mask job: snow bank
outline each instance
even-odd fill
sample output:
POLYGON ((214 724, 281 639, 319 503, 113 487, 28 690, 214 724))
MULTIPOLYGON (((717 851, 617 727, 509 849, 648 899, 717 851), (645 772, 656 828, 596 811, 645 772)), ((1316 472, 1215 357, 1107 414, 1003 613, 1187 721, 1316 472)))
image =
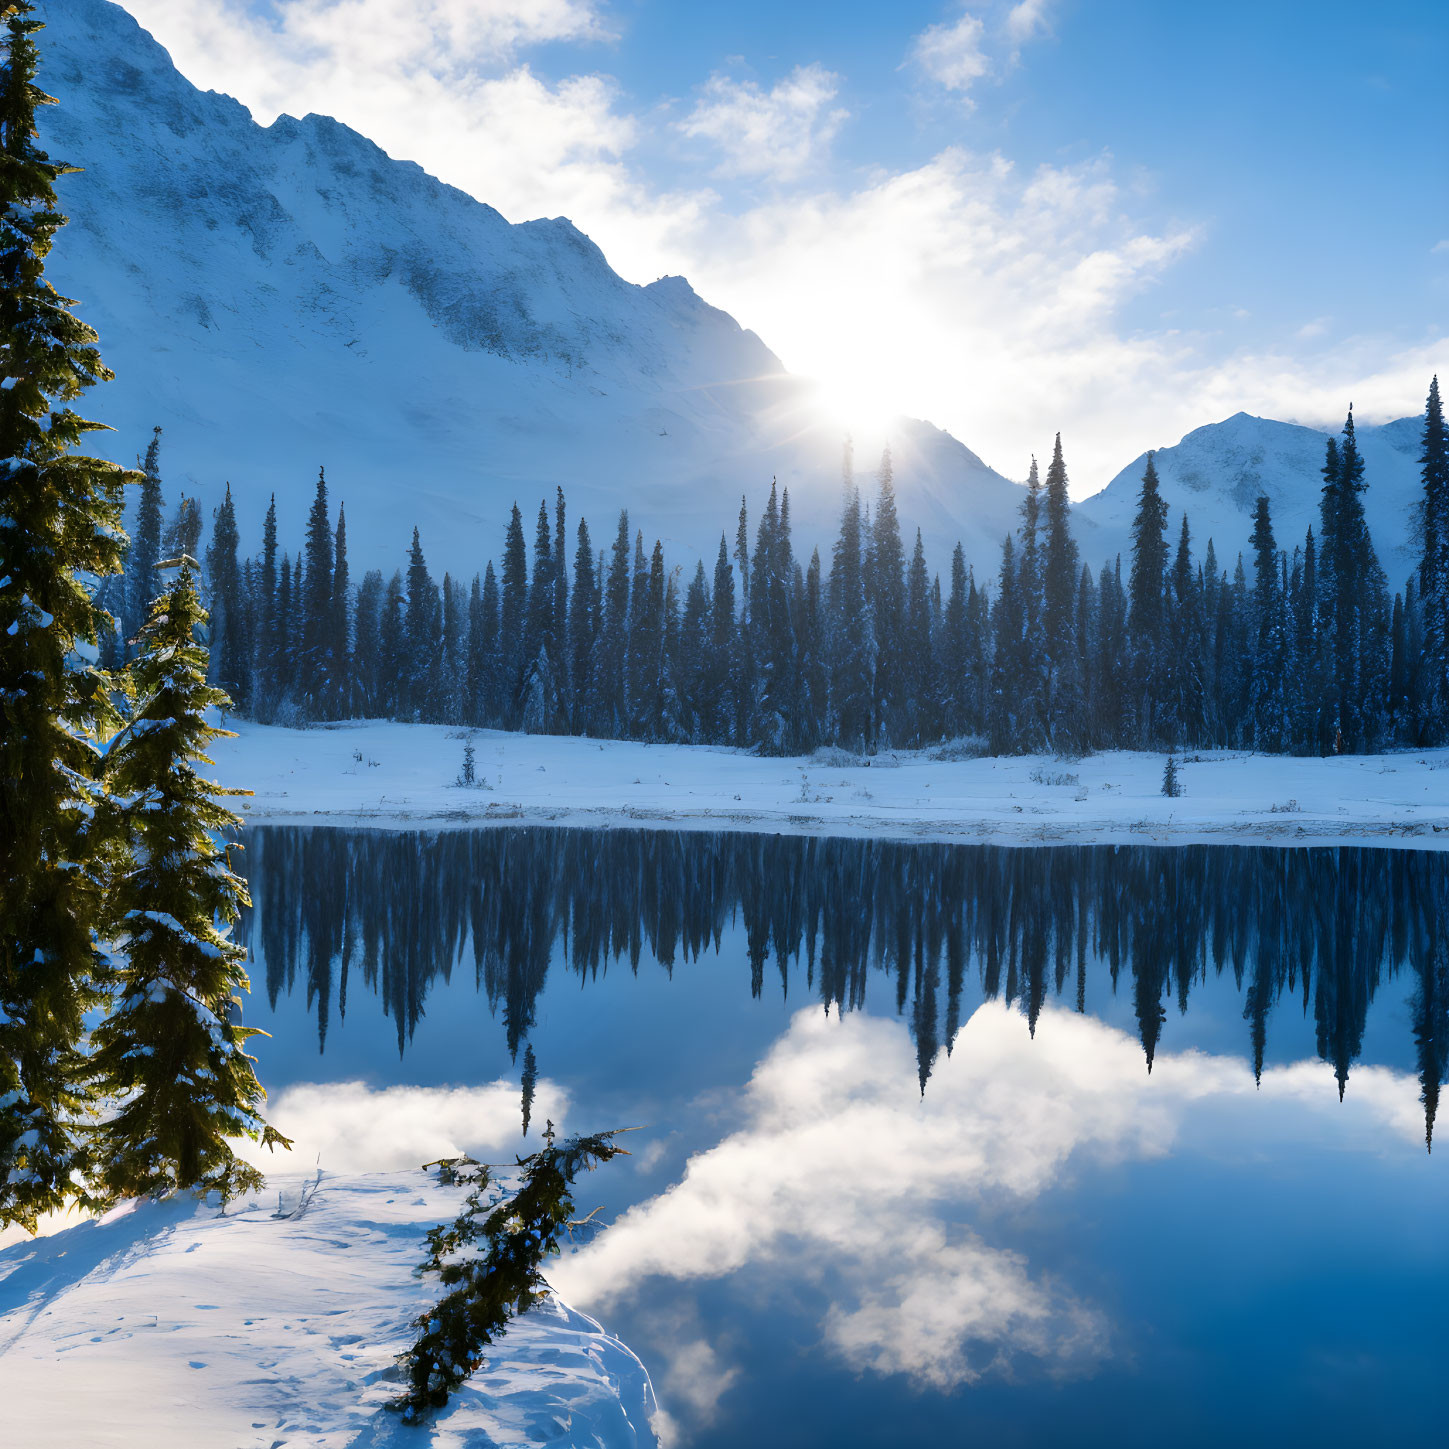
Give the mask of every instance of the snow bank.
POLYGON ((466 730, 371 721, 297 731, 242 722, 238 738, 214 746, 220 781, 255 791, 238 806, 250 820, 415 827, 492 822, 660 826, 1021 843, 1071 841, 1341 843, 1363 841, 1431 848, 1449 846, 1449 750, 1310 760, 1223 751, 1188 756, 1180 768, 1181 798, 1162 796, 1163 755, 1115 751, 1070 761, 1044 756, 954 759, 950 750, 896 753, 858 760, 835 750, 804 758, 760 758, 736 750, 473 731, 478 786, 457 785, 466 730))
POLYGON ((409 1324, 437 1289, 413 1276, 428 1227, 456 1215, 463 1193, 416 1171, 323 1179, 298 1213, 303 1180, 285 1179, 281 1195, 289 1216, 279 1217, 276 1199, 233 1206, 226 1216, 189 1196, 119 1209, 109 1217, 0 1251, 0 1388, 6 1449, 46 1449, 59 1443, 188 1449, 339 1449, 343 1446, 588 1446, 592 1449, 653 1449, 654 1397, 646 1370, 629 1350, 591 1319, 555 1300, 516 1321, 483 1368, 428 1429, 407 1428, 385 1406, 401 1387, 394 1358, 410 1341, 409 1324))

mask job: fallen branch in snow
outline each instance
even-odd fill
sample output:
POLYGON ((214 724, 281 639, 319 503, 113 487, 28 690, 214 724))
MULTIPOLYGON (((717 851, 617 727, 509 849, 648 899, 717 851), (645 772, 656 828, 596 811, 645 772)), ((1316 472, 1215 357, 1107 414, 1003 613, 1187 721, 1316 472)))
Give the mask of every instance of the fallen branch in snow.
POLYGON ((617 1131, 567 1139, 517 1161, 522 1180, 510 1196, 499 1190, 484 1201, 492 1180, 488 1166, 463 1158, 439 1161, 440 1181, 475 1183, 457 1219, 428 1232, 429 1253, 419 1271, 436 1274, 449 1292, 414 1323, 420 1334, 410 1350, 398 1358, 409 1380, 407 1392, 391 1405, 409 1423, 419 1423, 429 1412, 445 1405, 449 1397, 483 1362, 483 1351, 503 1331, 510 1319, 541 1302, 549 1291, 539 1266, 546 1257, 558 1254, 560 1235, 595 1226, 594 1213, 575 1223, 570 1188, 576 1175, 618 1155, 629 1155, 614 1141, 617 1131))

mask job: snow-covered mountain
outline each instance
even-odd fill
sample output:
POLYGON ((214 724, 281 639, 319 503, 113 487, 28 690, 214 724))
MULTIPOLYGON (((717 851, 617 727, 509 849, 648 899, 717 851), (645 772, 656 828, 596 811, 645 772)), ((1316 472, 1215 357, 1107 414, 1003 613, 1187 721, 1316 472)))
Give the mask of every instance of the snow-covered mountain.
MULTIPOLYGON (((515 224, 327 117, 284 118, 262 128, 236 100, 194 88, 126 11, 105 0, 47 0, 41 81, 62 103, 42 114, 44 144, 85 171, 62 181, 62 205, 71 217, 48 266, 56 285, 79 300, 118 379, 88 397, 87 410, 118 429, 101 446, 129 462, 161 423, 168 499, 185 489, 210 509, 231 480, 246 548, 256 548, 268 493, 277 490, 284 545, 297 546, 320 463, 347 509, 354 568, 399 566, 415 522, 434 568, 469 575, 498 550, 509 504, 518 500, 530 527, 539 500, 564 485, 572 518, 589 517, 596 543, 608 541, 621 504, 676 557, 713 553, 721 530, 732 534, 742 492, 757 517, 773 474, 790 487, 798 543, 827 551, 838 518, 842 431, 819 416, 806 385, 788 375, 763 342, 673 276, 642 287, 623 282, 591 241, 563 218, 515 224)), ((905 422, 891 436, 903 521, 922 526, 939 567, 958 536, 976 561, 994 558, 1021 491, 940 430, 905 422)), ((860 469, 873 469, 880 444, 861 441, 860 469)))
MULTIPOLYGON (((1194 550, 1200 557, 1211 537, 1223 566, 1231 571, 1239 551, 1247 555, 1252 513, 1260 493, 1268 496, 1277 543, 1289 550, 1302 542, 1309 525, 1318 530, 1326 433, 1312 428, 1239 413, 1223 421, 1196 429, 1175 445, 1155 451, 1162 495, 1171 509, 1169 525, 1174 547, 1184 508, 1188 514, 1194 550)), ((1365 506, 1378 553, 1393 588, 1400 589, 1413 568, 1423 417, 1407 417, 1379 426, 1357 426, 1356 435, 1365 463, 1365 506)), ((1106 488, 1079 504, 1074 517, 1083 555, 1094 567, 1121 552, 1125 570, 1130 554, 1130 530, 1146 460, 1145 452, 1115 476, 1106 488)))
MULTIPOLYGON (((354 569, 398 566, 415 522, 434 568, 468 576, 498 551, 508 506, 517 499, 531 528, 538 501, 564 486, 572 518, 589 517, 597 545, 611 537, 619 506, 678 559, 712 555, 721 530, 732 534, 742 492, 757 517, 772 475, 791 488, 797 545, 828 553, 838 516, 842 434, 761 340, 673 276, 642 287, 622 281, 588 238, 563 218, 516 224, 333 120, 313 115, 259 127, 237 101, 193 87, 127 12, 106 0, 43 0, 42 81, 62 102, 42 113, 43 139, 55 155, 87 168, 60 183, 69 217, 48 270, 96 327, 117 380, 89 396, 86 409, 117 429, 96 445, 129 462, 161 423, 168 499, 187 491, 210 509, 231 481, 247 549, 256 547, 268 494, 276 490, 285 548, 299 543, 319 463, 347 508, 354 569)), ((1227 567, 1247 542, 1254 499, 1268 492, 1280 544, 1291 547, 1316 518, 1324 433, 1244 414, 1198 429, 1156 455, 1174 531, 1186 506, 1199 552, 1211 536, 1227 567)), ((933 567, 944 571, 957 538, 980 576, 994 575, 1003 533, 1016 525, 1022 489, 930 423, 900 420, 890 435, 903 524, 923 528, 933 567)), ((1369 513, 1385 566, 1396 586, 1407 573, 1417 479, 1418 419, 1359 430, 1367 467, 1369 513)), ((1083 558, 1093 566, 1127 548, 1143 456, 1075 510, 1083 558)), ((858 473, 872 474, 883 439, 858 439, 858 473)))

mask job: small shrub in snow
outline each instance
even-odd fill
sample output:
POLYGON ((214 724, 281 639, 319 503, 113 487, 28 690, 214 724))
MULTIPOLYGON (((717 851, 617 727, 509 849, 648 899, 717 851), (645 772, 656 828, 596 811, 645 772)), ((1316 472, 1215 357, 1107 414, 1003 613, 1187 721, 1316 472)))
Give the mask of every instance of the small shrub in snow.
POLYGON ((1270 806, 1270 813, 1281 814, 1298 813, 1300 809, 1299 803, 1294 797, 1284 802, 1270 806))
POLYGON ((1161 793, 1170 798, 1176 798, 1181 796, 1182 790, 1177 763, 1173 756, 1168 756, 1164 770, 1161 793))
POLYGON ((1055 786, 1076 786, 1080 784, 1079 776, 1073 773, 1054 771, 1048 771, 1039 767, 1032 770, 1029 777, 1033 783, 1055 786))
POLYGON ((848 768, 864 766, 865 761, 862 756, 843 748, 832 746, 821 746, 814 751, 811 757, 812 763, 829 768, 848 768))
POLYGON ((473 787, 476 783, 475 754, 475 747, 472 739, 467 739, 464 744, 463 759, 457 782, 460 786, 473 787))
POLYGON ((983 757, 991 753, 989 740, 983 735, 957 736, 951 740, 944 742, 929 753, 929 758, 935 761, 952 762, 971 760, 983 757))

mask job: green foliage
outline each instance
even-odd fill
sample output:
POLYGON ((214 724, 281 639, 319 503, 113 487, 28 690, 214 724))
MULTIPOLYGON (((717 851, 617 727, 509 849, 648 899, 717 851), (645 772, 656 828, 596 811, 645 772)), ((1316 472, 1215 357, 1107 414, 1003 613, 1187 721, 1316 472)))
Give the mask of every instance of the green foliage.
POLYGON ((428 1233, 428 1254, 420 1271, 436 1275, 448 1292, 415 1322, 419 1338, 401 1360, 408 1377, 408 1391, 392 1405, 409 1423, 446 1404, 449 1397, 483 1362, 485 1348, 504 1330, 510 1319, 544 1300, 548 1288, 539 1267, 545 1258, 558 1254, 560 1237, 571 1228, 574 1205, 570 1189, 577 1174, 627 1152, 615 1142, 616 1131, 570 1139, 519 1160, 521 1180, 514 1193, 485 1196, 493 1184, 488 1168, 463 1158, 439 1164, 444 1181, 471 1181, 474 1185, 457 1219, 428 1233))
POLYGON ((75 169, 50 160, 35 142, 35 109, 54 102, 34 84, 37 64, 33 7, 24 1, 4 7, 0 79, 0 415, 0 883, 0 1222, 33 1226, 39 1213, 62 1205, 79 1162, 75 1125, 88 1106, 81 1065, 84 1013, 100 1001, 108 965, 97 935, 105 880, 116 844, 96 815, 99 740, 118 724, 107 675, 86 658, 113 621, 95 597, 96 582, 120 573, 123 544, 121 490, 133 476, 113 464, 71 452, 86 433, 102 426, 81 418, 68 405, 90 386, 111 376, 100 360, 95 332, 72 313, 44 276, 44 261, 65 218, 57 209, 54 181, 75 169))
POLYGON ((129 720, 106 754, 106 777, 111 793, 101 813, 115 816, 133 854, 133 863, 115 881, 107 899, 113 930, 124 955, 117 1001, 93 1034, 92 1078, 99 1091, 119 1103, 92 1132, 93 1200, 99 1204, 191 1188, 219 1191, 224 1200, 261 1186, 262 1174, 236 1157, 230 1140, 243 1136, 270 1146, 288 1144, 258 1115, 264 1095, 244 1046, 257 1031, 238 1024, 240 994, 248 989, 243 950, 228 933, 248 895, 216 838, 242 823, 220 797, 250 793, 220 787, 196 773, 212 740, 232 735, 207 721, 206 712, 230 707, 225 692, 206 683, 207 653, 197 637, 206 620, 188 558, 182 560, 173 585, 153 602, 131 673, 136 700, 129 720))

